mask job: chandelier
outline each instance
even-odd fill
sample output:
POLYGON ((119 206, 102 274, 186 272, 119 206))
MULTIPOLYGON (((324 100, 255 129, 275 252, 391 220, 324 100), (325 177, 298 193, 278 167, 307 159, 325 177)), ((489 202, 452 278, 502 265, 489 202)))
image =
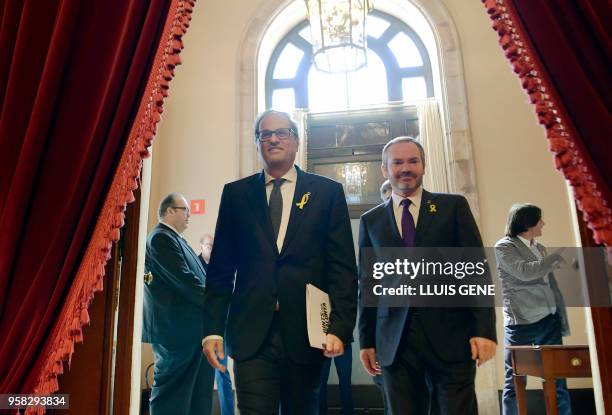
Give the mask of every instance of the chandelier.
POLYGON ((348 72, 356 70, 366 65, 367 61, 366 54, 366 32, 365 23, 367 13, 372 10, 371 2, 367 0, 305 0, 308 11, 313 49, 313 59, 315 66, 318 70, 330 73, 348 72))

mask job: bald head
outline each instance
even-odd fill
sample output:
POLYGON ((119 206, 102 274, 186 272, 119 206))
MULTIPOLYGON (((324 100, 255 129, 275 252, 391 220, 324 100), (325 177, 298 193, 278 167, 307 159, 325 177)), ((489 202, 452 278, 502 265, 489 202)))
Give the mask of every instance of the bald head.
POLYGON ((210 260, 210 258, 213 246, 214 239, 212 235, 210 234, 204 234, 200 239, 200 246, 202 254, 202 256, 206 262, 207 264, 210 260))

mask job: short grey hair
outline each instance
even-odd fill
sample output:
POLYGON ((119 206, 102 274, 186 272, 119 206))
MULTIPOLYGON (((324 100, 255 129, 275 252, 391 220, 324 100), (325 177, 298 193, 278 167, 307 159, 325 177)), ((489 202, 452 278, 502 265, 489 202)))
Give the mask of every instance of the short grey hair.
POLYGON ((420 153, 421 161, 425 167, 425 153, 424 149, 422 145, 417 138, 409 136, 398 136, 389 141, 384 147, 382 151, 382 164, 387 167, 388 159, 388 149, 394 144, 406 142, 409 143, 414 143, 418 148, 420 153))
POLYGON ((387 178, 382 184, 380 188, 380 195, 382 200, 385 201, 389 198, 385 197, 385 193, 388 191, 392 191, 392 187, 390 182, 387 178))
POLYGON ((164 197, 160 203, 158 210, 158 219, 160 220, 164 218, 166 214, 168 208, 169 208, 174 204, 177 199, 185 197, 180 193, 176 192, 172 192, 164 197))
POLYGON ((204 244, 205 240, 208 238, 214 239, 213 235, 207 233, 203 235, 202 235, 199 241, 200 245, 204 244))
POLYGON ((289 126, 294 132, 294 137, 299 141, 299 135, 298 126, 289 113, 279 111, 272 109, 268 109, 259 114, 256 119, 254 123, 254 137, 255 141, 256 141, 260 131, 259 128, 261 121, 267 116, 272 114, 279 115, 287 119, 289 126))

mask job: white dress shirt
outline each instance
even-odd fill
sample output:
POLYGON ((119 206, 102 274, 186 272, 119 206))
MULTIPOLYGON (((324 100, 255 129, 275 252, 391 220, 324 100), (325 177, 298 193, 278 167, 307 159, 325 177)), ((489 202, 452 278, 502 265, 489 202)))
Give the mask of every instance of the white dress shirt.
MULTIPOLYGON (((279 230, 276 243, 279 252, 281 251, 285 237, 291 211, 296 186, 297 176, 297 171, 295 165, 281 177, 285 179, 280 188, 283 204, 281 219, 279 230)), ((271 176, 265 171, 265 183, 267 200, 269 201, 273 187, 273 183, 274 177, 271 176)))
POLYGON ((537 247, 535 239, 529 240, 528 240, 524 238, 519 235, 516 236, 532 251, 532 252, 536 257, 539 261, 543 258, 541 253, 537 247))
POLYGON ((173 231, 180 237, 182 238, 182 236, 174 227, 167 223, 162 220, 162 221, 159 222, 161 223, 172 230, 173 231))
POLYGON ((392 194, 392 199, 394 215, 399 234, 403 237, 402 226, 402 221, 403 207, 401 204, 404 199, 408 199, 412 202, 409 207, 409 211, 413 218, 416 230, 418 221, 420 206, 421 206, 422 192, 422 186, 420 186, 413 195, 406 198, 399 195, 394 192, 392 194))

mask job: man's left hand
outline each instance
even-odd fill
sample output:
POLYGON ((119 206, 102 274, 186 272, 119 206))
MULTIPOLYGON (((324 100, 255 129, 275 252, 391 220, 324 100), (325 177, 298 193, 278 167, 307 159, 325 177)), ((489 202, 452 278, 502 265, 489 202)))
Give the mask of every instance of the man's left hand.
POLYGON ((344 345, 342 341, 336 336, 332 334, 326 334, 326 341, 324 345, 324 349, 323 353, 325 357, 330 358, 336 357, 342 355, 344 352, 344 345))
POLYGON ((477 367, 479 367, 483 364, 489 360, 494 357, 496 350, 496 343, 489 339, 481 337, 473 337, 469 339, 471 350, 471 358, 477 362, 477 367))

